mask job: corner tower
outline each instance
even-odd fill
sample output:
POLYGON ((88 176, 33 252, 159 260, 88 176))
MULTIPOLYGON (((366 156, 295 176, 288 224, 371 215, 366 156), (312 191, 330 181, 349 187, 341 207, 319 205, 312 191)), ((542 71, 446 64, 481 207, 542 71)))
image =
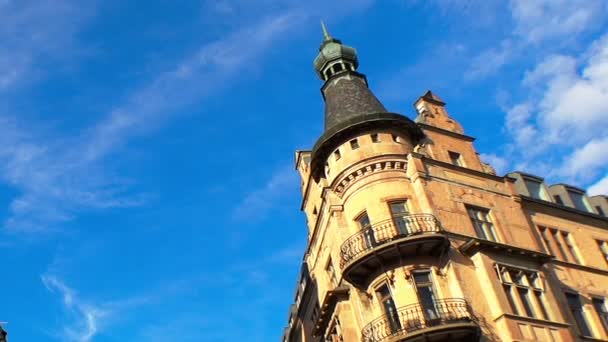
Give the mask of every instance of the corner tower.
POLYGON ((449 239, 435 215, 425 190, 424 165, 415 148, 426 139, 423 130, 414 121, 403 115, 389 112, 370 89, 367 78, 359 69, 359 61, 356 50, 330 35, 323 24, 324 37, 313 65, 323 83, 321 91, 325 106, 323 132, 311 151, 299 151, 296 155, 296 166, 302 178, 302 210, 307 214, 309 233, 305 261, 315 282, 318 296, 301 307, 311 308, 312 324, 308 330, 303 323, 301 335, 305 341, 408 341, 428 335, 438 342, 447 337, 452 341, 468 341, 478 335, 478 325, 473 322, 457 283, 448 285, 442 278, 436 286, 442 293, 441 298, 427 288, 422 302, 416 300, 416 289, 411 286, 413 280, 429 283, 435 278, 434 271, 442 268, 449 248, 449 239), (432 310, 443 323, 441 328, 426 326, 425 309, 432 310), (408 326, 410 313, 420 326, 408 326))

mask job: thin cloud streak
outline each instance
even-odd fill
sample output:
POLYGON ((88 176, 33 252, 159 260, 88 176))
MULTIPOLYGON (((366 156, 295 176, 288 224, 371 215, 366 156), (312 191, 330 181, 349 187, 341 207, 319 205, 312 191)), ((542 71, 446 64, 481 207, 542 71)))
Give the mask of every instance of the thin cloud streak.
POLYGON ((39 139, 15 118, 7 116, 0 117, 7 124, 0 126, 0 135, 4 140, 3 149, 0 149, 0 158, 5 166, 0 177, 20 191, 19 196, 12 201, 10 209, 11 215, 5 223, 5 227, 16 231, 29 232, 50 231, 49 225, 70 220, 75 211, 82 209, 101 209, 142 205, 150 196, 146 194, 129 195, 127 187, 114 179, 101 164, 105 157, 116 150, 130 138, 154 128, 181 108, 200 100, 220 89, 217 85, 232 82, 242 69, 262 54, 267 47, 304 18, 295 13, 286 13, 264 19, 254 26, 237 31, 223 39, 205 45, 192 56, 187 57, 177 64, 175 68, 160 75, 146 86, 135 92, 124 105, 116 108, 97 124, 86 130, 80 137, 68 141, 39 139))

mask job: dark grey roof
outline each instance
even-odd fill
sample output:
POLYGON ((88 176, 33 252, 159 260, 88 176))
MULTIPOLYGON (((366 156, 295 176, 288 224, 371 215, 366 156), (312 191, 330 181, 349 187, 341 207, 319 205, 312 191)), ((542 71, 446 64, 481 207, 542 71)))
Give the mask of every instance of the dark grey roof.
POLYGON ((349 72, 345 74, 340 74, 326 82, 322 89, 325 101, 325 131, 338 123, 346 121, 354 117, 374 113, 383 113, 388 111, 368 88, 365 76, 355 72, 349 72))

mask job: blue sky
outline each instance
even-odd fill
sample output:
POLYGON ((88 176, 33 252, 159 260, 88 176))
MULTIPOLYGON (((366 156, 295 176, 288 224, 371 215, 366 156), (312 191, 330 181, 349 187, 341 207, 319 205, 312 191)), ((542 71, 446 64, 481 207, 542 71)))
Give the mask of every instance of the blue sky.
POLYGON ((0 0, 0 249, 2 268, 0 316, 13 341, 146 341, 158 338, 169 341, 277 341, 285 324, 306 239, 305 217, 299 212, 299 181, 293 168, 294 150, 311 148, 322 129, 323 106, 312 64, 322 37, 318 20, 325 19, 332 34, 358 49, 362 72, 367 74, 372 89, 390 110, 413 117, 412 102, 430 88, 447 101, 450 114, 464 125, 467 134, 475 136, 478 151, 502 173, 517 169, 545 176, 549 182, 565 182, 588 189, 595 194, 608 192, 608 3, 601 0, 524 0, 374 1, 370 0, 306 1, 145 1, 57 1, 0 0))

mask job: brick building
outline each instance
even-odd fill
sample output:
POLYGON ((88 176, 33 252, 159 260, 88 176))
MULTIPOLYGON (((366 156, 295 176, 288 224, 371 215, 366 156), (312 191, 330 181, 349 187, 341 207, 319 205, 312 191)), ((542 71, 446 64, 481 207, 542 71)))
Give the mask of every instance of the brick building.
POLYGON ((296 151, 296 168, 302 179, 302 208, 308 220, 308 242, 294 299, 283 336, 283 342, 299 341, 608 341, 608 199, 604 196, 587 197, 584 190, 563 184, 547 186, 540 177, 519 172, 501 176, 481 160, 473 144, 474 140, 447 111, 445 101, 429 90, 414 103, 417 114, 415 120, 387 111, 370 90, 365 76, 358 71, 359 64, 355 50, 332 37, 324 27, 325 38, 313 66, 324 83, 321 89, 325 103, 325 130, 311 151, 296 151))

